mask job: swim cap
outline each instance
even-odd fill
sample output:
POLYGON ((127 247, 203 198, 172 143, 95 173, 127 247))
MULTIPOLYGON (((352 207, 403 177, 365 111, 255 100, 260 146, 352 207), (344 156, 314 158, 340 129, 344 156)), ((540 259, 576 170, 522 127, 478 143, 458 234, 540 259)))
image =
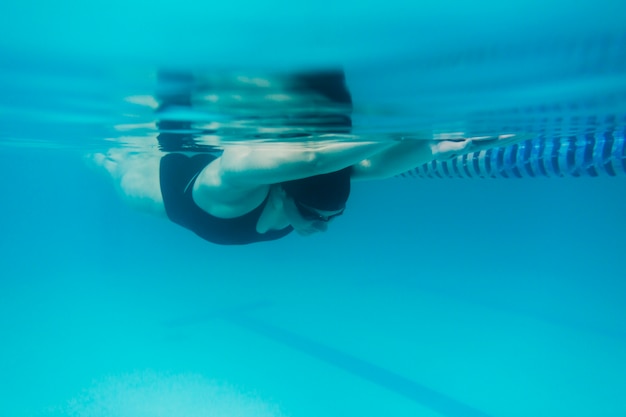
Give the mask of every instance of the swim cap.
POLYGON ((344 209, 350 193, 350 180, 352 168, 348 167, 339 171, 328 173, 291 181, 285 182, 281 184, 286 193, 295 200, 308 206, 321 210, 333 211, 344 209))

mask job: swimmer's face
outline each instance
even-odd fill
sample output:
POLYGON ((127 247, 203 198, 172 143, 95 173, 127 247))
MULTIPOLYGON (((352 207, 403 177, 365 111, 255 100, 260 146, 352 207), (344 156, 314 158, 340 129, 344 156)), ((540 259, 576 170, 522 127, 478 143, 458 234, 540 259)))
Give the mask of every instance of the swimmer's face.
POLYGON ((285 210, 287 215, 294 230, 301 235, 308 235, 326 231, 328 227, 328 223, 343 213, 344 209, 330 211, 317 209, 299 202, 297 202, 290 198, 288 198, 285 205, 285 210))

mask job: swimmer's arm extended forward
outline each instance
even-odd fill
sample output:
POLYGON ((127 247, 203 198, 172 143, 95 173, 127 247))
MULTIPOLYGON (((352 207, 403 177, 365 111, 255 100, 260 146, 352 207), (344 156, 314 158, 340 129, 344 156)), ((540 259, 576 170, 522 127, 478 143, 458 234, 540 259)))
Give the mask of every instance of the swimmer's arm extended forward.
POLYGON ((273 143, 249 145, 239 144, 225 148, 222 156, 211 163, 200 174, 197 182, 210 184, 219 181, 237 187, 246 187, 279 183, 336 171, 358 163, 366 158, 384 151, 396 143, 390 142, 330 141, 303 143, 273 143))
POLYGON ((482 137, 453 140, 427 140, 409 139, 396 141, 394 145, 355 164, 352 179, 357 180, 364 180, 383 179, 392 177, 434 160, 446 160, 460 155, 500 146, 505 146, 518 141, 527 139, 527 135, 501 135, 496 137, 482 137))

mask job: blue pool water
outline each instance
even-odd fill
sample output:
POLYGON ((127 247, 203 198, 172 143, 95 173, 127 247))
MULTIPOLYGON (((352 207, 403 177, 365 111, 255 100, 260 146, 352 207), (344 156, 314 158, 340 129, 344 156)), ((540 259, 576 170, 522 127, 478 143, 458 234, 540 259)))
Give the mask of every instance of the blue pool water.
MULTIPOLYGON (((451 417, 474 416, 618 417, 626 415, 626 247, 624 141, 626 129, 626 33, 621 26, 624 2, 479 2, 442 5, 436 2, 335 2, 202 4, 191 1, 153 4, 136 2, 2 2, 0 39, 0 417, 8 416, 406 416, 451 417), (473 136, 514 133, 551 148, 530 154, 532 163, 506 178, 478 179, 479 175, 418 175, 354 184, 345 215, 333 221, 327 233, 246 246, 214 246, 175 224, 131 209, 120 199, 110 179, 89 157, 113 148, 141 155, 155 150, 159 116, 154 104, 162 69, 211 79, 215 87, 197 90, 204 101, 194 109, 167 114, 168 119, 191 121, 196 133, 217 121, 230 128, 197 136, 209 144, 256 140, 273 109, 255 100, 256 92, 232 85, 233 79, 342 67, 354 104, 351 140, 473 136), (218 108, 209 105, 216 90, 224 97, 243 96, 218 108)), ((521 150, 493 154, 510 165, 521 150)))

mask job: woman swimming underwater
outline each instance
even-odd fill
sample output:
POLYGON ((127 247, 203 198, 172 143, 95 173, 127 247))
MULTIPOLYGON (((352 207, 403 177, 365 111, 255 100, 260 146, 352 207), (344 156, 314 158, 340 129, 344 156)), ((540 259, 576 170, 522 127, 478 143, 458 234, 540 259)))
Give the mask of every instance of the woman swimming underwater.
MULTIPOLYGON (((242 139, 262 139, 269 136, 272 141, 244 140, 212 146, 202 145, 200 138, 214 132, 195 128, 191 122, 163 119, 159 123, 159 152, 138 153, 117 149, 94 156, 95 162, 106 169, 115 181, 124 199, 138 208, 158 214, 192 231, 207 241, 225 245, 238 245, 279 239, 294 231, 302 235, 326 231, 333 219, 343 214, 350 194, 351 181, 388 178, 433 160, 444 160, 458 155, 506 145, 519 139, 512 135, 496 137, 447 140, 408 140, 359 141, 350 136, 352 101, 341 70, 276 78, 273 82, 261 79, 237 78, 248 87, 239 89, 239 97, 248 95, 253 108, 260 108, 261 116, 242 112, 230 128, 242 133, 242 139), (249 88, 250 80, 257 88, 249 88)), ((203 112, 203 106, 194 99, 198 90, 207 98, 206 90, 221 92, 230 91, 233 85, 213 79, 206 81, 184 74, 161 74, 167 87, 157 94, 161 116, 171 110, 192 109, 203 112)), ((209 94, 209 103, 214 103, 221 97, 209 94)))

